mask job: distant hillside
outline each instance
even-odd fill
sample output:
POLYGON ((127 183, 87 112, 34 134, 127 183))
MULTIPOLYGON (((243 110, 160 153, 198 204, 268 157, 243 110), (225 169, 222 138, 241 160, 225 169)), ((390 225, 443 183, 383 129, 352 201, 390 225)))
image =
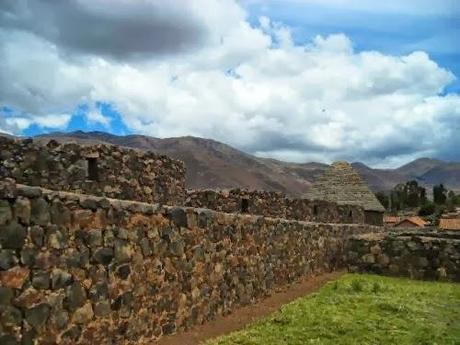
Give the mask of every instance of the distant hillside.
MULTIPOLYGON (((51 138, 61 141, 75 141, 83 143, 96 142, 103 142, 162 153, 184 161, 187 167, 186 183, 189 188, 231 188, 236 187, 280 191, 298 197, 304 193, 315 179, 323 173, 327 165, 319 163, 308 163, 300 164, 256 157, 238 150, 230 146, 213 140, 194 137, 185 137, 161 139, 139 135, 117 136, 101 132, 91 132, 87 133, 79 131, 70 133, 54 133, 34 138, 40 141, 47 141, 51 138)), ((361 163, 352 163, 353 167, 358 170, 361 175, 373 191, 390 190, 397 184, 414 178, 430 189, 434 184, 443 183, 449 188, 460 191, 460 163, 452 163, 426 158, 421 158, 396 169, 373 169, 361 163)))

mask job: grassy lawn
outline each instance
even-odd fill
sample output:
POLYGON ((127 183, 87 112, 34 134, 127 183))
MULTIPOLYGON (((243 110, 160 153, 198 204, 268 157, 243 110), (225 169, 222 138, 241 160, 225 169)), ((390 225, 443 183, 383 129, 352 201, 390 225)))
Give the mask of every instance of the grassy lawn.
POLYGON ((205 345, 289 345, 320 344, 349 345, 384 344, 410 345, 436 344, 441 345, 460 344, 460 284, 426 282, 369 275, 347 274, 337 281, 329 283, 318 292, 297 300, 282 307, 280 311, 263 320, 257 322, 242 330, 214 340, 208 341, 205 345))

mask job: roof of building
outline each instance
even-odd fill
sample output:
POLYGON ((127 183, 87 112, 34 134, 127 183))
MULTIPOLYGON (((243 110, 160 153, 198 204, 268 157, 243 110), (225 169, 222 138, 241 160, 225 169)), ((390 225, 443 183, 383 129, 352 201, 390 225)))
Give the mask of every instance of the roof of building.
POLYGON ((407 221, 419 227, 425 227, 428 223, 420 217, 416 216, 412 216, 414 217, 408 217, 401 219, 401 221, 394 225, 397 226, 407 221))
POLYGON ((401 217, 397 216, 384 216, 383 220, 385 224, 386 223, 397 223, 401 221, 401 217))
POLYGON ((440 220, 439 227, 440 229, 447 230, 460 230, 460 218, 441 218, 440 220))
POLYGON ((315 200, 325 200, 344 205, 355 205, 362 206, 365 210, 372 211, 384 212, 385 209, 358 174, 349 163, 341 161, 333 163, 325 172, 324 175, 317 180, 306 193, 307 198, 315 200))

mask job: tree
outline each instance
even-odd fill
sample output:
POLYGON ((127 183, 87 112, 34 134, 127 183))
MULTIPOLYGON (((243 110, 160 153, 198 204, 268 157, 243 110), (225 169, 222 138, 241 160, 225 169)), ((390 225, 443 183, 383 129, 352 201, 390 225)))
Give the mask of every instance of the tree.
POLYGON ((426 193, 425 188, 422 187, 418 185, 417 181, 413 180, 409 181, 405 184, 404 188, 406 195, 406 200, 407 206, 412 207, 417 207, 422 204, 426 201, 426 193))
POLYGON ((390 211, 396 212, 403 209, 408 208, 415 208, 421 206, 427 202, 426 194, 426 190, 421 186, 419 186, 417 181, 411 180, 404 184, 400 184, 396 185, 390 193, 389 198, 390 211))
POLYGON ((449 212, 454 212, 456 209, 457 201, 457 197, 453 191, 449 191, 447 194, 446 209, 449 212))
POLYGON ((428 216, 434 214, 436 210, 436 205, 432 202, 428 202, 421 206, 421 207, 418 213, 419 216, 428 216))
POLYGON ((388 210, 390 205, 389 204, 389 196, 387 196, 384 192, 380 191, 381 192, 376 192, 375 195, 381 204, 388 210))
POLYGON ((447 199, 447 191, 444 187, 443 184, 441 184, 433 186, 433 199, 436 204, 441 205, 445 204, 447 199))

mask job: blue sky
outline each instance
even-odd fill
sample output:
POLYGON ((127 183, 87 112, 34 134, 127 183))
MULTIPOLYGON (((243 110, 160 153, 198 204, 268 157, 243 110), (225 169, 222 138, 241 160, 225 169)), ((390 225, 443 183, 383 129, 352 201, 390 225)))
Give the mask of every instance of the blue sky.
POLYGON ((345 159, 383 167, 400 165, 415 158, 427 156, 449 160, 460 160, 460 49, 456 39, 460 34, 460 9, 457 0, 416 0, 375 2, 370 0, 248 0, 132 1, 112 0, 110 10, 104 0, 72 0, 52 4, 45 0, 5 0, 0 3, 0 110, 0 130, 12 134, 30 136, 56 131, 105 131, 119 135, 135 133, 160 137, 191 135, 215 139, 256 155, 297 162, 345 159))
MULTIPOLYGON (((318 34, 325 35, 342 32, 352 39, 354 48, 358 51, 375 50, 386 54, 399 55, 407 54, 415 50, 425 51, 440 65, 450 70, 459 78, 460 74, 460 4, 453 1, 446 2, 445 11, 436 14, 424 13, 402 12, 370 11, 367 7, 363 9, 348 7, 346 5, 336 6, 327 5, 328 1, 320 2, 313 2, 291 1, 262 1, 252 2, 247 5, 251 23, 256 26, 259 16, 267 16, 273 20, 288 25, 292 28, 295 40, 298 44, 304 44, 318 34)), ((460 92, 460 80, 458 79, 446 88, 446 92, 460 92)))

